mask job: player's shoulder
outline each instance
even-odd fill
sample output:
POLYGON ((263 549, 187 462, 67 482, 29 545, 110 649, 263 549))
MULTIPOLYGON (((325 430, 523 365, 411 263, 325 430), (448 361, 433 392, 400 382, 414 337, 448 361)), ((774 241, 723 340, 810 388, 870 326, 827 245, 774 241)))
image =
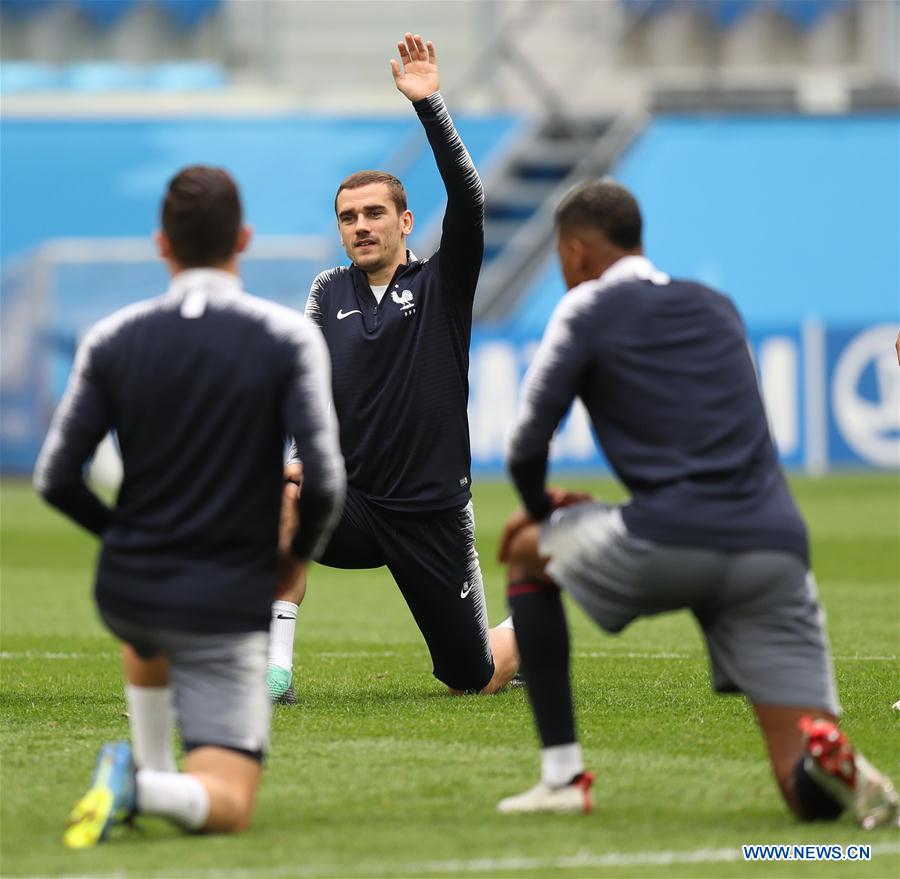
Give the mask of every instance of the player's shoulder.
POLYGON ((234 311, 244 318, 258 323, 262 329, 270 335, 279 339, 288 339, 305 340, 310 334, 318 332, 314 324, 300 312, 288 306, 246 292, 232 299, 231 305, 234 311))
POLYGON ((82 346, 88 350, 112 343, 124 332, 143 321, 165 311, 167 307, 167 300, 165 294, 132 303, 121 308, 101 319, 91 326, 83 338, 82 346))
POLYGON ((584 282, 574 287, 564 295, 555 308, 553 314, 553 319, 557 322, 570 322, 586 318, 601 306, 605 291, 597 279, 593 279, 584 282))
POLYGON ((316 294, 326 293, 336 285, 344 283, 352 283, 351 266, 337 266, 322 271, 316 276, 311 285, 311 293, 316 294))

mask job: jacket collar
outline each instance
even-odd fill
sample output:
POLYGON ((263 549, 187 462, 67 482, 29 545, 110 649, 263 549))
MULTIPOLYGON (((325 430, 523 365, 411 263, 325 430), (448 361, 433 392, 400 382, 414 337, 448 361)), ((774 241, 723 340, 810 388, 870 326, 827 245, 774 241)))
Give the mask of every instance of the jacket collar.
POLYGON ((638 280, 647 280, 656 285, 664 285, 670 283, 670 277, 657 269, 650 260, 643 256, 635 255, 629 255, 621 258, 603 272, 597 280, 597 289, 603 290, 620 283, 638 280))
POLYGON ((204 291, 207 295, 226 296, 240 295, 243 291, 241 279, 232 273, 210 268, 185 269, 172 277, 166 295, 175 299, 181 299, 198 290, 204 291))
MULTIPOLYGON (((397 277, 412 267, 419 264, 420 262, 411 250, 407 248, 406 253, 406 265, 402 264, 396 269, 394 274, 388 283, 388 285, 397 277)), ((369 286, 368 277, 364 270, 359 267, 355 263, 351 263, 351 269, 360 281, 367 287, 369 286)))

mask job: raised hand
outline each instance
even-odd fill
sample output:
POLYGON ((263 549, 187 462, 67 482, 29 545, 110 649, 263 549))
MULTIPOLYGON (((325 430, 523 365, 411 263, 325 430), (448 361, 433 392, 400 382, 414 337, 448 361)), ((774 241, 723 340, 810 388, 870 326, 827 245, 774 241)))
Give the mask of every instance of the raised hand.
POLYGON ((395 59, 391 59, 391 67, 396 86, 410 101, 420 100, 439 90, 439 76, 434 45, 431 41, 424 41, 420 35, 405 33, 404 40, 397 43, 402 67, 395 59))

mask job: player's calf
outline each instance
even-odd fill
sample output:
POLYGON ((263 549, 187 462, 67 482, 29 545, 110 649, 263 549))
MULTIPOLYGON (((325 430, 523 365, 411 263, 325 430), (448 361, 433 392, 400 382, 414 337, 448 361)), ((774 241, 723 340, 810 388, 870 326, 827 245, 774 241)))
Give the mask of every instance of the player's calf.
POLYGON ((891 782, 854 750, 846 735, 840 731, 835 716, 823 711, 783 706, 766 706, 755 704, 754 708, 764 735, 774 773, 786 803, 801 820, 835 820, 847 809, 861 826, 867 829, 897 821, 897 795, 891 782))

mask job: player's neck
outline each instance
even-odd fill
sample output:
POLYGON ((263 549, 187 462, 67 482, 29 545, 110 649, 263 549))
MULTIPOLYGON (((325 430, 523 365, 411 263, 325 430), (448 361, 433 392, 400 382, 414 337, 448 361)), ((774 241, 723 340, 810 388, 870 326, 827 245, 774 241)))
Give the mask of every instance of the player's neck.
POLYGON ((166 260, 170 275, 173 277, 182 272, 194 269, 202 269, 218 271, 229 273, 239 277, 238 260, 236 255, 224 263, 207 266, 198 266, 184 267, 175 261, 170 259, 166 260))
POLYGON ((381 268, 371 272, 366 272, 369 285, 377 287, 383 286, 389 284, 400 266, 406 265, 407 261, 407 252, 405 246, 402 252, 395 260, 381 268))

